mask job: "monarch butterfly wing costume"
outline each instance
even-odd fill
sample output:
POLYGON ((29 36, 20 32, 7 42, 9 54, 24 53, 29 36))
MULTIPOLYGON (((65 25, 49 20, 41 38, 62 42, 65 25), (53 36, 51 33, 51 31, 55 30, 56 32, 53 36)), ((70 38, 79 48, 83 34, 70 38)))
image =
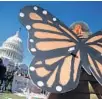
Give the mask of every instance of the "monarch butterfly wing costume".
POLYGON ((56 92, 56 93, 60 92, 64 92, 69 91, 73 89, 78 85, 80 74, 80 51, 76 46, 78 42, 80 42, 79 38, 70 30, 61 22, 47 11, 37 6, 27 6, 23 8, 20 13, 20 20, 22 24, 26 27, 29 33, 29 42, 28 40, 29 45, 29 49, 31 53, 35 56, 31 63, 30 67, 30 71, 29 71, 31 78, 35 84, 37 84, 39 87, 51 92, 56 92), (79 58, 75 58, 74 55, 77 55, 78 57, 79 58), (74 53, 72 56, 71 53, 74 53))
POLYGON ((82 42, 84 43, 80 46, 83 47, 81 53, 82 51, 81 55, 81 58, 83 66, 89 66, 90 70, 91 71, 93 75, 100 84, 102 85, 102 31, 98 31, 98 32, 90 36, 89 38, 82 42))

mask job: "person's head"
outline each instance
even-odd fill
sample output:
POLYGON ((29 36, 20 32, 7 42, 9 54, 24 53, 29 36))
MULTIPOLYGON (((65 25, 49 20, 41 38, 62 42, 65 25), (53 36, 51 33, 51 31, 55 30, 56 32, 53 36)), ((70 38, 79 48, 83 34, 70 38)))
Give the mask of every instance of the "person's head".
POLYGON ((3 62, 3 61, 0 57, 0 64, 4 63, 3 62))
POLYGON ((79 36, 86 36, 91 35, 91 34, 88 24, 82 21, 79 21, 75 22, 70 25, 70 29, 74 31, 73 32, 79 36))

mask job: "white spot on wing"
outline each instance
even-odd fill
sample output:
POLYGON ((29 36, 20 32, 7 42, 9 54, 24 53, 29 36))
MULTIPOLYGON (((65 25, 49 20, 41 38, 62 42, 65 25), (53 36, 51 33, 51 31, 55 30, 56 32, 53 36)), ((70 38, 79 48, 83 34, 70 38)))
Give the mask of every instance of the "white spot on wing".
POLYGON ((35 11, 38 10, 38 7, 34 6, 34 9, 35 11))
POLYGON ((54 18, 53 17, 53 21, 56 21, 58 19, 54 18))
POLYGON ((32 53, 33 52, 36 52, 36 49, 35 48, 31 48, 32 53))
POLYGON ((60 86, 56 86, 56 91, 61 92, 62 91, 62 87, 60 86))
POLYGON ((29 69, 31 70, 29 71, 34 71, 35 69, 35 68, 31 66, 29 69))
POLYGON ((39 87, 43 87, 44 85, 45 84, 41 81, 38 81, 37 84, 39 87))
POLYGON ((31 26, 30 25, 26 25, 26 29, 29 30, 31 29, 31 26))
POLYGON ((35 41, 32 39, 28 40, 32 43, 35 41))
POLYGON ((42 12, 45 16, 47 13, 47 11, 45 10, 42 12))
POLYGON ((19 15, 20 17, 24 17, 25 16, 24 13, 21 12, 19 15))

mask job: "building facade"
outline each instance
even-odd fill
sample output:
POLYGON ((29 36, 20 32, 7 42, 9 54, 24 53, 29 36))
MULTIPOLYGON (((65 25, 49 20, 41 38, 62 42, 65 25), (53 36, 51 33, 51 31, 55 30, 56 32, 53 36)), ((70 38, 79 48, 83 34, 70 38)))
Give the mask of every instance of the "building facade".
POLYGON ((4 42, 0 48, 0 57, 7 58, 13 62, 16 63, 21 63, 23 60, 23 46, 22 41, 19 36, 19 31, 17 31, 15 35, 10 37, 4 42))

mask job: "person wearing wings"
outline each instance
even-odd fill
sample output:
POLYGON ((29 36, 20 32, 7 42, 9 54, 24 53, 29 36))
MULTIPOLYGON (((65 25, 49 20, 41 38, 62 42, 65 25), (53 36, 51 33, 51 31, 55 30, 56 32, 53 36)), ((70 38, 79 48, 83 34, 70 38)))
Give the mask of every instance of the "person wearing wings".
POLYGON ((69 28, 62 22, 61 21, 46 10, 38 6, 27 6, 22 9, 21 10, 19 16, 20 22, 22 23, 29 33, 28 46, 29 50, 34 57, 29 67, 29 73, 31 78, 36 85, 44 90, 45 90, 52 93, 62 93, 69 92, 73 90, 78 87, 81 73, 82 68, 88 75, 90 75, 94 76, 94 77, 101 86, 102 84, 102 31, 99 31, 93 34, 88 37, 84 32, 85 32, 83 26, 79 24, 75 25, 74 29, 69 28), (87 36, 83 40, 83 35, 85 34, 87 36))
MULTIPOLYGON (((102 85, 101 87, 93 77, 92 75, 88 75, 84 70, 84 69, 81 70, 81 74, 80 81, 78 87, 74 90, 69 92, 63 93, 58 94, 52 93, 49 95, 48 99, 101 99, 102 89, 102 85)), ((88 26, 85 22, 81 21, 76 21, 78 22, 74 22, 70 27, 71 30, 75 32, 73 33, 77 33, 75 34, 79 36, 78 37, 84 40, 84 39, 90 37, 88 36, 92 35, 92 31, 91 33, 88 26)))

